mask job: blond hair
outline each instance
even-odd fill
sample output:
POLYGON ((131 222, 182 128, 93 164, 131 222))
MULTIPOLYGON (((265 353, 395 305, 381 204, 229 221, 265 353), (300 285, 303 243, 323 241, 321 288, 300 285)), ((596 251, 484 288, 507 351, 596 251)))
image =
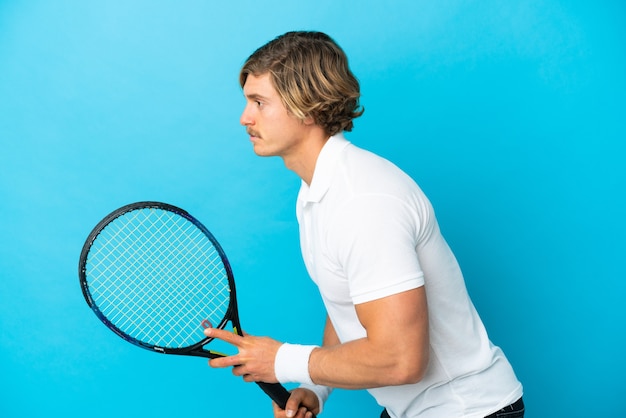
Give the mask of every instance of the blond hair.
POLYGON ((257 76, 269 73, 272 82, 288 111, 301 120, 311 116, 316 124, 322 127, 329 136, 344 131, 351 131, 353 127, 353 119, 360 116, 364 110, 359 104, 360 90, 359 82, 349 68, 347 57, 344 52, 332 38, 321 32, 298 31, 285 33, 259 48, 247 59, 240 72, 239 81, 242 88, 250 74, 257 76))

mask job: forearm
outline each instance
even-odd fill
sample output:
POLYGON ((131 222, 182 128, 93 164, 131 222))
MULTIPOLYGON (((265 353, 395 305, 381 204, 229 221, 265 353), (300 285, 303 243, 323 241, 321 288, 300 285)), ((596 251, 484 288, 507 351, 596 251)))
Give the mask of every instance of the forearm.
POLYGON ((381 347, 364 338, 339 345, 328 347, 324 346, 313 350, 309 359, 309 373, 312 379, 316 384, 346 389, 363 389, 412 383, 417 382, 421 377, 424 371, 420 368, 421 360, 411 364, 402 360, 402 356, 396 355, 395 350, 389 351, 389 347, 381 347))
POLYGON ((340 341, 332 324, 329 317, 327 315, 323 336, 323 347, 329 347, 334 346, 340 344, 340 341))
POLYGON ((353 389, 359 389, 413 383, 421 379, 427 367, 429 351, 428 322, 424 288, 419 288, 414 290, 375 302, 357 306, 359 317, 368 330, 367 337, 341 344, 331 322, 327 319, 324 335, 324 343, 322 347, 314 349, 309 358, 309 373, 313 382, 321 385, 353 389), (407 311, 407 306, 412 308, 407 311))
POLYGON ((313 381, 317 384, 327 386, 354 389, 368 388, 376 386, 378 380, 371 377, 380 374, 372 371, 387 368, 375 361, 369 360, 362 348, 368 349, 365 339, 341 345, 330 319, 327 317, 324 331, 322 348, 313 351, 309 360, 309 372, 313 381), (364 360, 356 360, 355 355, 359 356, 366 355, 364 360), (343 375, 350 378, 342 378, 343 375))
MULTIPOLYGON (((318 414, 322 412, 326 401, 333 389, 332 387, 323 385, 309 384, 301 384, 300 388, 307 389, 316 395, 318 401, 317 406, 319 408, 316 413, 318 414)), ((324 329, 322 342, 322 346, 327 347, 334 346, 340 344, 339 338, 337 336, 333 326, 327 315, 324 329)))
POLYGON ((361 304, 356 306, 357 315, 366 332, 365 337, 344 343, 340 342, 331 323, 327 321, 324 334, 324 345, 320 347, 283 344, 277 352, 274 363, 275 378, 282 383, 296 382, 351 389, 359 389, 408 384, 417 382, 422 378, 427 368, 429 352, 428 317, 424 287, 415 289, 361 304))

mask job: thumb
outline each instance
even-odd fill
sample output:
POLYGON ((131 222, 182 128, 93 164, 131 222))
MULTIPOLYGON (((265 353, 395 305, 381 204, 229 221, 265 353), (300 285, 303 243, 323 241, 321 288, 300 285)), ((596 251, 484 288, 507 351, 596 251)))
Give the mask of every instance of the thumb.
POLYGON ((294 390, 296 391, 291 392, 290 396, 286 404, 285 409, 285 413, 287 418, 295 417, 297 412, 303 405, 304 397, 304 393, 298 390, 294 390))
POLYGON ((315 393, 308 389, 302 388, 296 388, 291 393, 289 398, 286 403, 284 411, 274 403, 274 413, 275 417, 285 417, 289 418, 298 417, 298 418, 305 417, 311 417, 315 413, 320 411, 319 399, 315 393))

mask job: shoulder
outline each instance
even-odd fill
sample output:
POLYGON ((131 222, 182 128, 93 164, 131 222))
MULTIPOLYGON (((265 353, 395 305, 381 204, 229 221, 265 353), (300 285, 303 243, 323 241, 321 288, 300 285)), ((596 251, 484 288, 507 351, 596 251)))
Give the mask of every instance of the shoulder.
POLYGON ((343 149, 334 179, 334 189, 344 197, 344 202, 378 202, 384 206, 401 203, 414 208, 431 209, 428 199, 415 180, 392 162, 374 153, 350 144, 343 149))

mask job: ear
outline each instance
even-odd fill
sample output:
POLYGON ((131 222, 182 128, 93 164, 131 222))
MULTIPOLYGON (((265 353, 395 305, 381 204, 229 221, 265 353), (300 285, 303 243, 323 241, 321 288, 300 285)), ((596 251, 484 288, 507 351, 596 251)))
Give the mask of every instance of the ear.
POLYGON ((315 121, 313 117, 311 116, 307 116, 303 119, 303 123, 306 125, 314 125, 315 123, 315 121))

